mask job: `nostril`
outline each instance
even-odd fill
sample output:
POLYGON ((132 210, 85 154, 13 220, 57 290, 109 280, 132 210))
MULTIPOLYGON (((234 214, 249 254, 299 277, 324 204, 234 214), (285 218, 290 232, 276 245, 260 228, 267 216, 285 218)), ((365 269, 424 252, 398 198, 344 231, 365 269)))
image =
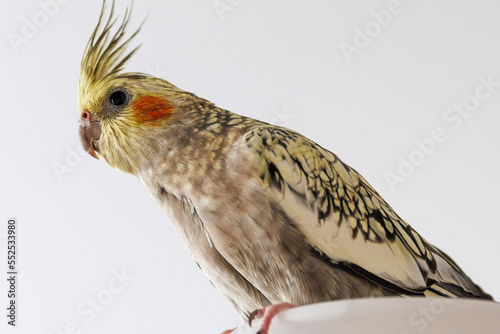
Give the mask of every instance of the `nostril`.
POLYGON ((84 110, 81 115, 81 118, 85 120, 90 120, 90 116, 91 117, 89 112, 86 110, 84 110))

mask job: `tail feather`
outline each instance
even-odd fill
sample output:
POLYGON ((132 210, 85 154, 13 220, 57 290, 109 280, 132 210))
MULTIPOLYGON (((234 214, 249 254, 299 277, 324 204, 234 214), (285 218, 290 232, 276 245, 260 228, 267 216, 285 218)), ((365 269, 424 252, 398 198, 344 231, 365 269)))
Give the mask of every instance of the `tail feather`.
POLYGON ((432 251, 436 260, 437 268, 436 272, 427 277, 434 283, 430 285, 428 289, 440 295, 449 297, 460 298, 475 298, 492 300, 492 297, 486 293, 467 276, 461 269, 448 255, 437 248, 433 247, 432 251))

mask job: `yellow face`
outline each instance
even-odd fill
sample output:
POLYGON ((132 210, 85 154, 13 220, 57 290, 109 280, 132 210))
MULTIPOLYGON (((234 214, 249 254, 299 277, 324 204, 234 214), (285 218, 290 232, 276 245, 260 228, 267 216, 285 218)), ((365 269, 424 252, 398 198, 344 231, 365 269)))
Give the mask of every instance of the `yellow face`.
POLYGON ((128 44, 139 31, 140 27, 127 38, 124 38, 131 11, 127 11, 121 23, 116 29, 112 29, 116 21, 112 6, 109 14, 105 19, 106 1, 104 1, 100 17, 86 47, 81 64, 78 92, 79 132, 82 145, 87 152, 95 158, 103 157, 111 166, 128 173, 135 173, 141 165, 141 156, 147 153, 149 149, 147 145, 154 134, 162 131, 163 127, 171 117, 185 93, 164 80, 140 73, 121 73, 126 63, 133 55, 137 48, 127 51, 128 44))
POLYGON ((98 159, 96 152, 99 152, 99 142, 102 132, 102 122, 109 124, 115 119, 119 117, 123 117, 124 109, 130 104, 132 97, 128 90, 118 84, 113 84, 113 80, 101 80, 83 91, 79 96, 78 107, 80 114, 80 124, 79 131, 81 143, 84 149, 94 158, 98 159))
POLYGON ((96 153, 100 153, 99 142, 102 134, 112 136, 118 133, 133 133, 132 128, 145 127, 154 127, 163 125, 165 121, 169 119, 174 107, 165 96, 157 93, 158 86, 151 85, 160 80, 151 77, 130 73, 132 74, 123 74, 115 78, 98 83, 87 90, 79 100, 80 122, 80 139, 85 150, 94 158, 98 158, 96 153))

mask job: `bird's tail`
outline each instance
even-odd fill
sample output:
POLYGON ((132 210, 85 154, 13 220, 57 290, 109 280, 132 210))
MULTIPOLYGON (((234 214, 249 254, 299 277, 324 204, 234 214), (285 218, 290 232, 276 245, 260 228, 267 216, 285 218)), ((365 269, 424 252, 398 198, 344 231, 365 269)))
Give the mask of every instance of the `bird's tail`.
POLYGON ((442 297, 461 298, 476 298, 480 299, 493 300, 492 296, 486 293, 468 277, 454 261, 445 253, 435 247, 432 246, 432 252, 436 260, 437 271, 429 276, 427 281, 431 284, 423 294, 430 297, 434 294, 442 297))

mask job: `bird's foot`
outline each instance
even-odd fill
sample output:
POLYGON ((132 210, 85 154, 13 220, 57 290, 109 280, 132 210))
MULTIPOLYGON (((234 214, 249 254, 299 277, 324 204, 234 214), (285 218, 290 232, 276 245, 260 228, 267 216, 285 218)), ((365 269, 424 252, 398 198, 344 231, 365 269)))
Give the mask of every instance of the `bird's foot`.
POLYGON ((226 330, 221 333, 222 334, 229 334, 233 332, 236 328, 234 328, 232 329, 226 330))
POLYGON ((272 319, 279 313, 284 310, 293 308, 298 306, 288 303, 279 303, 281 304, 272 305, 255 311, 250 314, 249 319, 249 325, 251 326, 253 320, 257 318, 258 319, 263 318, 260 330, 257 334, 268 334, 269 328, 271 324, 272 319))

